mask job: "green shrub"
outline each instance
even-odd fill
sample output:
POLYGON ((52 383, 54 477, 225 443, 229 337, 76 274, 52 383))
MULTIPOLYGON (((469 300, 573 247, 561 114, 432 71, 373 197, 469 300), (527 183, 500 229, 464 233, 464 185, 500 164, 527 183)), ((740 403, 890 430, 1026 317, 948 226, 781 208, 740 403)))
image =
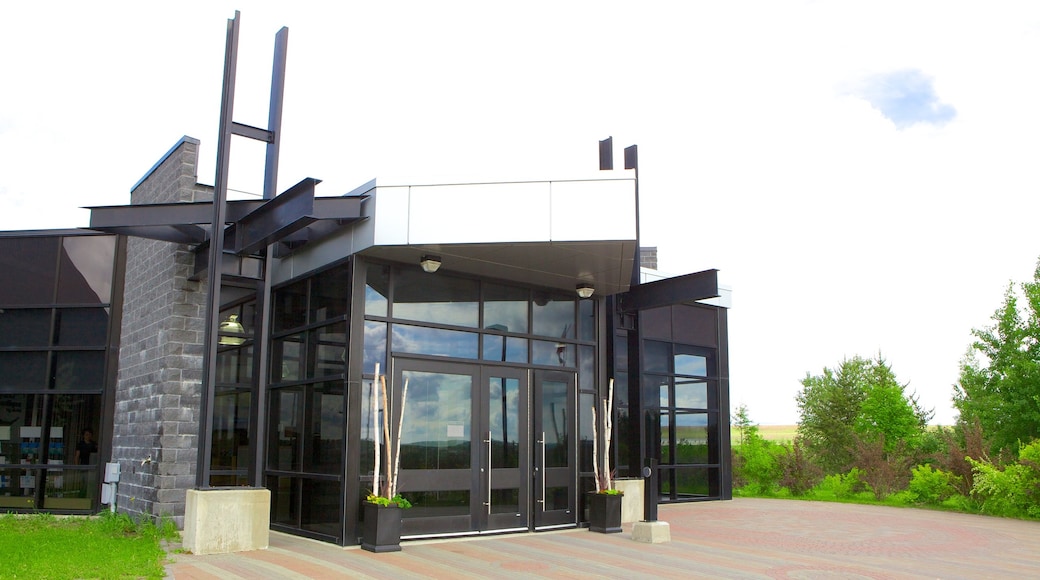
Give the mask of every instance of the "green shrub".
POLYGON ((908 486, 907 495, 910 502, 934 505, 939 505, 957 493, 956 486, 957 478, 951 474, 927 465, 919 465, 912 469, 911 478, 908 486))
POLYGON ((837 474, 825 476, 821 482, 812 490, 813 494, 821 499, 827 499, 831 498, 841 500, 853 498, 857 494, 866 490, 867 486, 861 481, 862 473, 858 468, 854 468, 845 474, 837 474))
POLYGON ((1040 519, 1040 440, 1036 440, 1020 449, 1018 462, 1001 467, 984 460, 979 461, 968 458, 974 470, 974 482, 972 494, 980 503, 980 508, 983 513, 1001 516, 1040 519))

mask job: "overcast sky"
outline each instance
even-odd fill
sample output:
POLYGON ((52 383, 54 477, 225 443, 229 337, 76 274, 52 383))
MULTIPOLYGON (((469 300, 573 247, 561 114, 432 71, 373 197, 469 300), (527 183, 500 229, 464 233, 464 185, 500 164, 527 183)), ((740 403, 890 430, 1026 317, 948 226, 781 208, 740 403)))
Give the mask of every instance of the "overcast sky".
MULTIPOLYGON (((4 2, 0 8, 0 230, 85 227, 89 214, 78 207, 129 203, 129 190, 183 134, 202 139, 200 181, 212 184, 226 25, 237 7, 242 11, 235 121, 265 127, 274 35, 282 25, 290 28, 279 190, 307 176, 320 178, 319 195, 340 195, 372 178, 388 184, 597 177, 597 140, 613 135, 616 148, 639 144, 643 245, 658 245, 661 269, 676 275, 716 267, 735 297, 730 317, 732 399, 761 424, 794 424, 800 379, 855 355, 882 355, 942 424, 952 422, 951 392, 974 328, 987 325, 1009 282, 1029 279, 1039 256, 1040 2, 801 2, 770 0, 758 2, 292 2, 4 2)), ((230 188, 260 192, 262 146, 235 139, 230 188)))

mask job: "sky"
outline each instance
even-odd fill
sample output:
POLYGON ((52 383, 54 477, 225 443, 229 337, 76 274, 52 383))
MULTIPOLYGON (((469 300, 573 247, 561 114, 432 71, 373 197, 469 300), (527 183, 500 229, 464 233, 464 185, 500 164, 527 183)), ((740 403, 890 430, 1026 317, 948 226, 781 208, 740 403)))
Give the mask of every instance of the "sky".
MULTIPOLYGON (((373 178, 386 185, 605 177, 598 169, 598 141, 613 135, 620 178, 622 147, 639 144, 642 246, 658 246, 660 270, 676 275, 713 268, 734 294, 729 318, 731 399, 760 424, 795 424, 801 379, 854 356, 882 356, 942 425, 955 420, 950 396, 974 329, 989 325, 1009 283, 1030 280, 1040 254, 1040 174, 1040 3, 939 1, 529 2, 209 2, 4 2, 0 8, 0 230, 86 227, 89 206, 127 204, 130 189, 183 134, 201 139, 199 181, 213 184, 226 21, 242 10, 235 122, 266 127, 274 35, 282 25, 289 28, 279 191, 308 176, 322 179, 318 195, 340 195, 373 178)), ((243 198, 261 191, 262 145, 236 138, 229 187, 243 198)))

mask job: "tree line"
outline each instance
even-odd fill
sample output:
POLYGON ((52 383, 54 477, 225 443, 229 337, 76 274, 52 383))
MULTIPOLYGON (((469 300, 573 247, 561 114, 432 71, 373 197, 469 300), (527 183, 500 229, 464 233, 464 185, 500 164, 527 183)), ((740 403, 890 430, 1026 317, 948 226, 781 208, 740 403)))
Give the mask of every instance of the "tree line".
POLYGON ((966 512, 1040 519, 1040 261, 1032 281, 1008 287, 990 326, 973 330, 974 340, 962 362, 958 381, 951 396, 959 417, 953 427, 928 427, 934 411, 923 408, 916 396, 898 381, 891 367, 880 353, 871 358, 853 357, 817 375, 807 374, 796 398, 800 417, 796 439, 778 444, 763 438, 744 404, 734 414, 733 468, 735 495, 803 497, 813 499, 878 501, 893 504, 931 505, 966 512))

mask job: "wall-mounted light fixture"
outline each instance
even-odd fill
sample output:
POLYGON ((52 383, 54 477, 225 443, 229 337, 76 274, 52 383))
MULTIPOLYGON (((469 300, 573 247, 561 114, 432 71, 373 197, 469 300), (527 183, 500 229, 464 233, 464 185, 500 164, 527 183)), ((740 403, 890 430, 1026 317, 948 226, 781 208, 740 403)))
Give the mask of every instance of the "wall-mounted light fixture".
POLYGON ((585 283, 577 284, 576 291, 577 294, 580 299, 587 299, 591 297, 594 293, 595 289, 591 284, 585 283))
MULTIPOLYGON (((244 326, 238 321, 238 315, 233 314, 219 324, 219 332, 224 333, 245 334, 244 326)), ((247 340, 243 337, 239 336, 228 336, 224 335, 219 337, 219 344, 223 345, 236 346, 241 345, 247 340)))
POLYGON ((439 256, 429 255, 423 255, 420 261, 420 264, 423 270, 428 273, 434 273, 441 267, 441 259, 439 256))

